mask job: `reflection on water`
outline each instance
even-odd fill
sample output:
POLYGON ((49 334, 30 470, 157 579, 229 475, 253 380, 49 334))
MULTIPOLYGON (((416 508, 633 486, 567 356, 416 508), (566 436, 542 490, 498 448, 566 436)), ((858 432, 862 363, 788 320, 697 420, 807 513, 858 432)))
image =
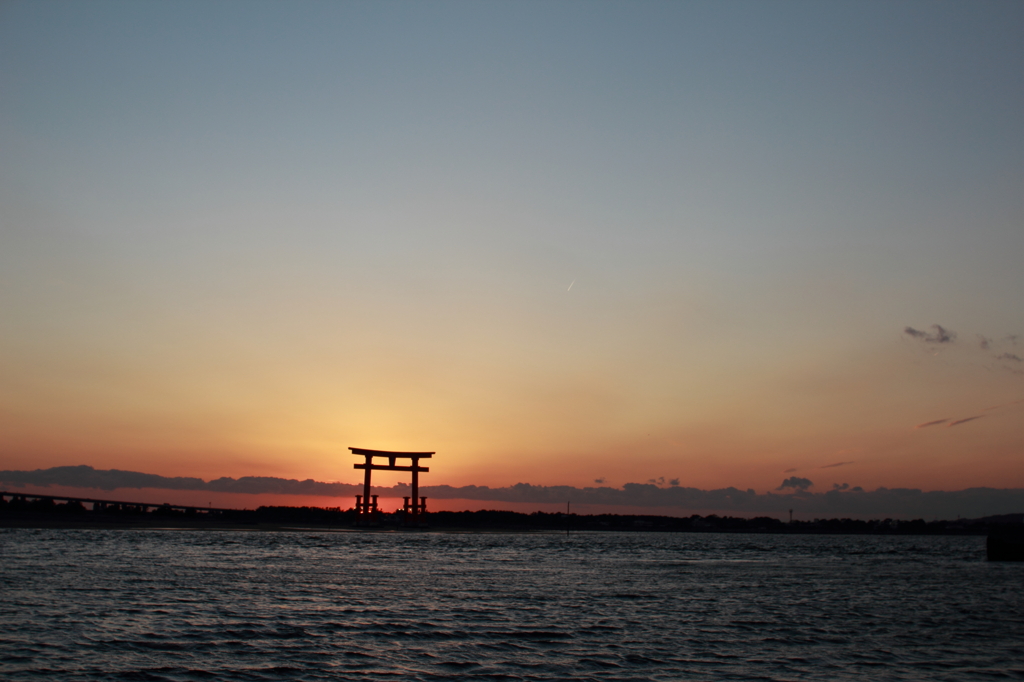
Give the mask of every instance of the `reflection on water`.
POLYGON ((984 562, 984 538, 606 533, 563 535, 501 534, 0 530, 2 600, 0 606, 0 677, 7 679, 116 680, 601 680, 812 679, 959 680, 1024 677, 1024 565, 984 562))

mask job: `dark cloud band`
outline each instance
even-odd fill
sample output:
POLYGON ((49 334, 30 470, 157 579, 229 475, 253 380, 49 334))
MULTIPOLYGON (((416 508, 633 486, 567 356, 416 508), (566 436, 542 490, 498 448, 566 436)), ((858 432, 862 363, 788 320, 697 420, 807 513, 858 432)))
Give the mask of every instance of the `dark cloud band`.
MULTIPOLYGON (((786 494, 763 493, 733 488, 706 490, 679 486, 661 487, 651 484, 626 483, 622 488, 601 487, 539 486, 523 483, 501 488, 482 486, 422 486, 421 495, 437 499, 469 499, 484 502, 563 503, 644 507, 663 507, 697 511, 712 510, 743 514, 784 513, 790 508, 800 513, 830 517, 847 515, 866 516, 900 516, 952 518, 958 515, 974 517, 1017 512, 1024 508, 1024 489, 975 488, 957 491, 929 491, 879 488, 873 491, 837 488, 821 493, 809 493, 810 480, 791 476, 786 494)), ((88 466, 72 466, 30 471, 0 471, 0 481, 6 486, 61 486, 110 490, 121 488, 151 488, 177 490, 201 490, 253 494, 268 493, 317 496, 349 497, 362 492, 361 485, 263 477, 222 478, 207 482, 191 477, 170 477, 116 470, 96 470, 88 466)), ((390 487, 374 487, 374 493, 397 498, 409 494, 407 484, 390 487)))

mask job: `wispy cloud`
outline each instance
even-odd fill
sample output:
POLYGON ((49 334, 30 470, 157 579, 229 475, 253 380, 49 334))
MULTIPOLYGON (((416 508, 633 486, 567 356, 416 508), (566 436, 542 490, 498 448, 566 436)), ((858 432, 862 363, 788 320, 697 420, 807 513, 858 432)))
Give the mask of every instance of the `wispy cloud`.
POLYGON ((990 411, 1024 403, 1024 399, 1021 399, 989 407, 984 409, 983 411, 990 411))
POLYGON ((1021 338, 1019 334, 1006 335, 997 340, 977 333, 979 349, 987 353, 991 353, 990 357, 996 361, 1002 363, 1001 369, 1017 375, 1024 374, 1024 370, 1018 366, 1024 362, 1024 358, 1019 352, 1013 352, 1006 350, 1007 346, 1013 349, 1019 348, 1021 338))
POLYGON ((791 468, 786 470, 782 473, 792 473, 797 471, 799 469, 795 468, 791 468))
MULTIPOLYGON (((976 332, 977 349, 999 364, 999 370, 1018 375, 1024 375, 1024 369, 1020 365, 1024 364, 1024 356, 1018 352, 1013 352, 1006 348, 1015 349, 1020 347, 1023 337, 1019 334, 1010 334, 997 337, 990 337, 976 332)), ((936 346, 954 343, 957 337, 956 332, 935 323, 926 330, 918 329, 907 325, 902 333, 931 347, 934 356, 939 354, 936 346)), ((968 346, 973 349, 973 345, 968 346)))
MULTIPOLYGON (((931 421, 919 424, 913 428, 919 429, 948 423, 947 428, 966 423, 983 417, 986 415, 976 415, 970 417, 954 420, 948 418, 931 421)), ((1015 405, 1024 403, 1024 399, 1021 399, 991 406, 983 409, 982 412, 988 412, 1015 405)))
POLYGON ((985 415, 979 415, 957 420, 950 423, 947 428, 955 426, 969 422, 981 418, 985 415))
POLYGON ((909 326, 905 327, 904 332, 907 335, 927 343, 942 344, 953 343, 956 338, 956 333, 937 324, 935 324, 930 327, 933 331, 930 332, 919 330, 909 326))
POLYGON ((844 461, 826 465, 824 465, 818 468, 825 469, 839 467, 855 463, 852 461, 844 461))

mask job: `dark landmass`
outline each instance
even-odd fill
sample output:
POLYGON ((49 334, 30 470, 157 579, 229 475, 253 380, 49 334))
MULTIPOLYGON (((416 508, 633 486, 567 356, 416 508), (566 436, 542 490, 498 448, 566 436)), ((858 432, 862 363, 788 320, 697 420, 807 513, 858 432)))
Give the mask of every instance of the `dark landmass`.
POLYGON ((507 511, 427 512, 425 528, 405 529, 403 512, 378 514, 374 526, 360 525, 354 509, 303 507, 261 507, 255 510, 221 509, 63 498, 3 492, 0 496, 0 527, 57 528, 147 528, 283 530, 290 528, 369 531, 378 530, 508 532, 622 531, 639 532, 724 532, 802 534, 957 535, 985 535, 1024 527, 1024 514, 1010 514, 967 520, 861 520, 846 518, 799 520, 788 523, 772 517, 741 518, 715 515, 682 517, 607 514, 589 515, 536 512, 530 514, 507 511))

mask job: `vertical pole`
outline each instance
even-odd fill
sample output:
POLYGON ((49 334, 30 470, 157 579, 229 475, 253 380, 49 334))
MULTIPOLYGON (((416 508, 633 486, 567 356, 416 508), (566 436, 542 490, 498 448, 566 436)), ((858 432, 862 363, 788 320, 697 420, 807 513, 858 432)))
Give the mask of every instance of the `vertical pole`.
POLYGON ((371 473, 372 455, 366 455, 366 468, 364 474, 364 483, 363 506, 361 511, 364 515, 364 520, 369 520, 371 481, 371 473))
POLYGON ((420 507, 418 485, 418 458, 412 458, 412 472, 411 493, 413 505, 412 510, 412 525, 418 525, 419 509, 420 507))

